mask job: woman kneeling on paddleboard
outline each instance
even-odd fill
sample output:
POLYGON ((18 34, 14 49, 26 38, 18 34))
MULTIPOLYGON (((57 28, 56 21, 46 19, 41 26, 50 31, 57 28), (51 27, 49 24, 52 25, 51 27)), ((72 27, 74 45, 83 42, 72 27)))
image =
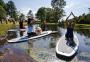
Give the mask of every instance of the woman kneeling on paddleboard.
POLYGON ((74 27, 74 22, 72 21, 67 21, 66 23, 67 29, 67 31, 65 35, 67 41, 68 39, 69 41, 70 44, 74 43, 73 39, 74 37, 73 33, 74 27))
POLYGON ((28 26, 28 33, 27 31, 28 37, 35 36, 36 36, 35 29, 35 24, 34 26, 35 22, 35 19, 34 21, 33 17, 29 16, 28 19, 28 24, 27 22, 28 26))
POLYGON ((35 22, 33 18, 29 16, 28 21, 28 34, 27 32, 29 38, 30 37, 35 36, 41 34, 42 30, 40 27, 35 28, 37 27, 35 27, 35 22))

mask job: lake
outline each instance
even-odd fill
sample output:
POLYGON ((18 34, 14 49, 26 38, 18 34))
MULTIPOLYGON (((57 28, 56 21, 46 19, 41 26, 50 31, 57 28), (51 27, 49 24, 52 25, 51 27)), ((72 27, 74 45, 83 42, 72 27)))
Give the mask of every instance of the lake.
MULTIPOLYGON (((65 34, 66 30, 67 29, 56 26, 49 26, 48 29, 51 30, 58 30, 58 33, 51 34, 47 36, 36 39, 30 40, 25 42, 17 43, 10 43, 9 42, 8 47, 15 48, 20 50, 22 50, 17 52, 19 52, 24 51, 22 52, 26 53, 36 60, 36 61, 41 62, 68 62, 64 60, 62 60, 56 57, 55 48, 57 42, 60 37, 65 34)), ((75 29, 74 33, 75 33, 78 38, 80 44, 79 47, 78 54, 69 62, 90 62, 90 29, 75 29)))

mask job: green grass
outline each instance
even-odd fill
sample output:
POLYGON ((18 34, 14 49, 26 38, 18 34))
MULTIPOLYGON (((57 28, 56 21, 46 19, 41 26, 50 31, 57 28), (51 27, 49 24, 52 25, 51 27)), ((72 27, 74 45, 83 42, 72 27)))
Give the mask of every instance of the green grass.
POLYGON ((90 24, 75 24, 75 28, 78 29, 90 29, 90 24))
MULTIPOLYGON (((49 25, 58 25, 60 23, 46 23, 49 25)), ((38 24, 42 24, 44 23, 38 22, 35 23, 38 24)))
MULTIPOLYGON (((2 23, 4 24, 0 24, 0 36, 2 36, 6 34, 7 30, 14 28, 17 26, 19 26, 19 22, 14 23, 16 24, 10 23, 8 21, 8 24, 2 23)), ((25 27, 27 24, 26 22, 23 23, 25 27)))
POLYGON ((90 28, 90 24, 75 24, 76 27, 85 28, 90 28))
POLYGON ((10 29, 15 27, 16 26, 11 23, 7 23, 9 24, 0 24, 0 36, 2 36, 6 34, 6 31, 10 29))
POLYGON ((76 24, 76 26, 90 26, 90 24, 76 24))
MULTIPOLYGON (((9 23, 8 21, 8 24, 2 23, 4 24, 0 24, 0 36, 1 36, 5 35, 7 30, 14 28, 17 26, 19 26, 19 22, 16 22, 15 25, 13 23, 9 23)), ((75 24, 77 28, 79 25, 81 28, 85 28, 85 29, 89 28, 90 30, 89 26, 90 28, 90 24, 75 24)), ((49 25, 58 25, 58 23, 46 23, 49 25)), ((25 27, 27 24, 26 22, 23 23, 25 27)), ((39 24, 41 24, 40 22, 39 24)), ((37 24, 37 23, 36 22, 36 24, 37 24)))

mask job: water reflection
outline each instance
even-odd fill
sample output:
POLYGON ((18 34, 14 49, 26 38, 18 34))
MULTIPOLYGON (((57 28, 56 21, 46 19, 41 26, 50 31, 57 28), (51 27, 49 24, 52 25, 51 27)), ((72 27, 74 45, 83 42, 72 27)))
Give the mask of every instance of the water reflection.
POLYGON ((49 36, 52 36, 50 35, 46 36, 41 38, 35 39, 31 41, 29 41, 30 45, 32 42, 34 46, 34 48, 48 48, 46 49, 50 48, 50 43, 53 42, 53 38, 49 36))
MULTIPOLYGON (((59 58, 56 58, 56 55, 55 55, 55 45, 56 45, 56 41, 58 40, 54 38, 52 35, 49 35, 41 38, 42 38, 34 39, 35 40, 29 41, 29 46, 30 46, 29 48, 29 54, 30 54, 30 56, 32 56, 34 59, 36 59, 38 62, 49 62, 59 58), (33 46, 30 45, 33 45, 33 46), (32 43, 34 43, 32 44, 32 43), (30 48, 30 47, 32 47, 30 48)), ((56 36, 56 38, 58 38, 59 36, 58 37, 56 36)))
POLYGON ((90 29, 75 29, 77 33, 80 33, 78 34, 83 35, 89 38, 90 38, 90 29))
MULTIPOLYGON (((47 30, 50 30, 57 31, 57 25, 47 25, 47 30)), ((41 25, 37 25, 41 27, 43 26, 41 25)))
MULTIPOLYGON (((13 47, 17 49, 17 48, 21 50, 22 51, 26 52, 27 53, 32 57, 39 62, 66 62, 63 60, 59 59, 56 57, 55 48, 57 42, 60 37, 65 34, 66 30, 66 29, 55 26, 51 26, 47 29, 52 30, 58 30, 58 33, 49 35, 47 36, 36 39, 30 40, 28 42, 26 41, 27 42, 17 43, 9 44, 10 47, 13 47)), ((90 36, 89 38, 90 34, 89 32, 88 34, 86 33, 90 31, 90 30, 83 30, 85 29, 81 30, 77 29, 79 30, 75 30, 75 32, 74 32, 78 38, 79 40, 79 45, 80 43, 78 55, 76 56, 75 57, 71 62, 83 62, 81 61, 85 62, 83 61, 88 62, 90 61, 90 36)), ((19 50, 18 52, 20 52, 19 50)))

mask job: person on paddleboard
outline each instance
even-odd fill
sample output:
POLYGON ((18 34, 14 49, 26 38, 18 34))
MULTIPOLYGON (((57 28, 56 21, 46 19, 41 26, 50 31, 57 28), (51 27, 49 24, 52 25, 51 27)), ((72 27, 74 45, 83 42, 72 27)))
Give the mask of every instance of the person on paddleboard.
POLYGON ((74 35, 73 34, 74 26, 74 22, 72 21, 68 21, 66 22, 67 30, 67 31, 65 35, 67 41, 68 40, 73 42, 69 42, 71 43, 75 42, 73 41, 74 35))
POLYGON ((35 30, 35 20, 32 18, 34 17, 28 16, 28 23, 27 21, 28 27, 28 33, 27 31, 28 37, 35 36, 36 35, 35 30))

